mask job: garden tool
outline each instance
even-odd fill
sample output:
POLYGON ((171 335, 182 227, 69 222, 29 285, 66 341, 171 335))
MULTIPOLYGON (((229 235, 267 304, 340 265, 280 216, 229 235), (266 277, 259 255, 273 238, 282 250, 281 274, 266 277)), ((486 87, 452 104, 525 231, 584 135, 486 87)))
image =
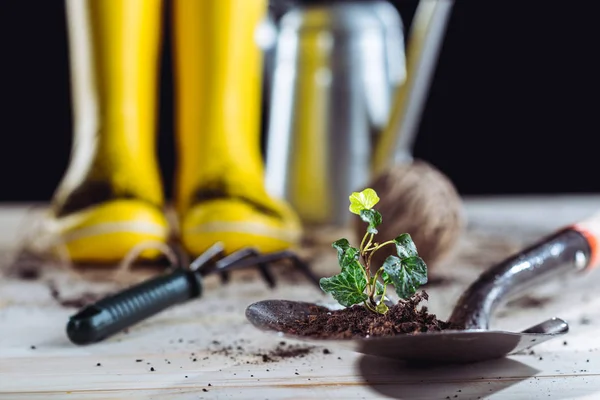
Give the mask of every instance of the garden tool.
POLYGON ((203 278, 212 274, 227 274, 232 271, 255 267, 259 269, 262 277, 272 289, 276 284, 275 279, 269 268, 269 264, 287 259, 291 264, 308 278, 310 282, 318 286, 318 279, 304 262, 293 252, 288 250, 272 253, 263 254, 252 248, 244 248, 226 256, 225 250, 226 246, 218 241, 188 265, 181 253, 176 265, 170 271, 133 286, 121 292, 109 296, 85 307, 70 318, 66 329, 68 338, 75 344, 83 345, 101 341, 172 306, 200 297, 203 293, 202 284, 203 278))
POLYGON ((599 261, 598 244, 600 237, 600 212, 585 220, 559 230, 486 271, 464 292, 456 304, 449 320, 454 328, 449 330, 380 337, 372 337, 341 340, 318 340, 291 334, 285 330, 286 321, 309 318, 311 303, 280 300, 267 300, 251 304, 246 311, 246 316, 253 325, 268 332, 277 332, 278 337, 287 337, 320 345, 337 346, 365 354, 415 362, 436 362, 467 363, 499 358, 522 351, 568 332, 568 323, 561 319, 552 318, 520 332, 512 332, 490 329, 490 320, 497 307, 512 297, 517 296, 550 279, 562 279, 566 275, 588 271, 597 266, 599 261))
POLYGON ((273 87, 266 176, 267 188, 271 194, 289 201, 303 220, 308 223, 344 226, 350 218, 344 207, 349 193, 363 189, 370 180, 385 171, 386 167, 412 161, 411 149, 452 4, 451 0, 421 0, 412 24, 405 58, 402 20, 393 6, 385 1, 332 2, 327 3, 307 1, 287 13, 281 20, 273 87))

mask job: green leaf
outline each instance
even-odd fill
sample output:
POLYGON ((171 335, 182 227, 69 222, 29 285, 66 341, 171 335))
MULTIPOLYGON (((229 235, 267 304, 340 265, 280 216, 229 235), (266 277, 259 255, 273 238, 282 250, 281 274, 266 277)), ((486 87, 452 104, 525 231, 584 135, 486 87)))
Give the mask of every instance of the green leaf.
POLYGON ((342 266, 342 262, 344 255, 346 251, 350 246, 349 242, 347 239, 343 238, 333 242, 332 247, 337 250, 338 258, 338 262, 340 266, 342 266))
POLYGON ((411 237, 408 233, 405 233, 394 239, 396 246, 398 256, 403 259, 410 257, 418 256, 417 250, 415 245, 411 237))
POLYGON ((393 284, 393 283, 390 277, 385 270, 384 270, 381 275, 381 276, 383 280, 384 284, 389 285, 393 284))
POLYGON ((349 196, 350 204, 349 210, 353 213, 359 215, 362 210, 370 209, 379 202, 379 198, 375 191, 370 188, 368 188, 360 192, 354 192, 349 196))
POLYGON ((385 260, 383 267, 388 276, 395 288, 396 292, 400 298, 406 299, 412 296, 421 285, 427 283, 427 267, 424 261, 419 256, 410 257, 402 260, 397 257, 392 255, 385 260))
POLYGON ((367 232, 374 234, 378 233, 376 228, 381 224, 382 220, 382 216, 378 211, 371 209, 360 210, 360 216, 363 221, 368 223, 367 232))
POLYGON ((336 249, 338 254, 338 262, 342 270, 346 267, 351 264, 357 263, 361 252, 357 248, 350 246, 348 240, 343 238, 344 239, 340 239, 332 244, 332 247, 336 249))
POLYGON ((379 314, 383 314, 387 313, 388 309, 387 305, 382 301, 376 306, 376 310, 379 314))
POLYGON ((339 302, 343 306, 348 307, 365 301, 369 297, 364 293, 367 283, 364 273, 360 264, 358 262, 347 265, 341 273, 332 277, 320 279, 320 286, 323 291, 332 295, 335 300, 339 302))
POLYGON ((349 247, 344 254, 341 263, 342 270, 348 267, 348 266, 358 264, 360 268, 360 264, 358 260, 360 255, 360 253, 359 249, 353 247, 349 247))

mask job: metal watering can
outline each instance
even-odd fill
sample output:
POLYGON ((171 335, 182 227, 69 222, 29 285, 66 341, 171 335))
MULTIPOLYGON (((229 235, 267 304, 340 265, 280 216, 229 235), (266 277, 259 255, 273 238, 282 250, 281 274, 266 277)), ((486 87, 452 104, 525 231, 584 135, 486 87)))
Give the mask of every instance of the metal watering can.
POLYGON ((386 1, 304 0, 286 12, 279 22, 270 87, 270 103, 267 138, 265 183, 268 191, 272 196, 288 201, 306 224, 345 226, 350 216, 346 208, 349 193, 363 187, 375 176, 391 164, 411 161, 412 145, 452 5, 452 0, 420 0, 411 27, 405 55, 403 23, 395 7, 386 1))

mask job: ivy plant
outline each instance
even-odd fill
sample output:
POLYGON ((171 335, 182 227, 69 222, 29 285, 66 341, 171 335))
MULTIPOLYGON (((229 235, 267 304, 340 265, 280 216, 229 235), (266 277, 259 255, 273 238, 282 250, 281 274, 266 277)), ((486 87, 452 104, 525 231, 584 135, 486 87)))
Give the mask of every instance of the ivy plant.
POLYGON ((410 235, 405 232, 392 240, 381 243, 374 242, 374 237, 378 232, 377 227, 382 223, 382 215, 373 208, 380 200, 377 194, 371 187, 360 192, 355 192, 350 195, 350 212, 358 215, 367 224, 366 231, 358 248, 352 246, 347 239, 343 238, 334 242, 332 246, 337 252, 338 263, 342 271, 337 275, 320 279, 320 286, 323 291, 329 294, 344 307, 362 303, 370 311, 384 315, 389 309, 384 301, 388 285, 393 286, 401 300, 406 300, 413 296, 419 287, 427 282, 427 265, 419 256, 415 245, 410 235), (397 255, 391 255, 386 258, 382 265, 377 268, 371 265, 373 256, 378 250, 389 245, 395 246, 397 255))

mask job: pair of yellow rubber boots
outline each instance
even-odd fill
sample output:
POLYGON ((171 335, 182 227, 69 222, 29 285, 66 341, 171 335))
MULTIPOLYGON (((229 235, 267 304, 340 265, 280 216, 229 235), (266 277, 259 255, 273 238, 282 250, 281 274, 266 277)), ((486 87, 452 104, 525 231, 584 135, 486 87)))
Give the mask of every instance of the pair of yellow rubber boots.
MULTIPOLYGON (((161 35, 161 16, 165 5, 159 0, 66 0, 69 37, 74 117, 74 140, 70 165, 53 199, 50 221, 62 249, 74 263, 113 263, 123 259, 131 249, 145 242, 167 243, 172 231, 164 212, 165 201, 156 155, 157 72, 161 35)), ((222 241, 228 253, 250 245, 265 253, 290 247, 299 239, 301 227, 296 215, 284 202, 272 198, 265 192, 260 144, 261 51, 255 42, 255 30, 266 12, 267 0, 177 0, 172 3, 177 156, 175 202, 181 243, 190 255, 198 255, 217 241, 222 241)), ((153 259, 160 254, 157 250, 147 249, 141 253, 141 259, 153 259)))

